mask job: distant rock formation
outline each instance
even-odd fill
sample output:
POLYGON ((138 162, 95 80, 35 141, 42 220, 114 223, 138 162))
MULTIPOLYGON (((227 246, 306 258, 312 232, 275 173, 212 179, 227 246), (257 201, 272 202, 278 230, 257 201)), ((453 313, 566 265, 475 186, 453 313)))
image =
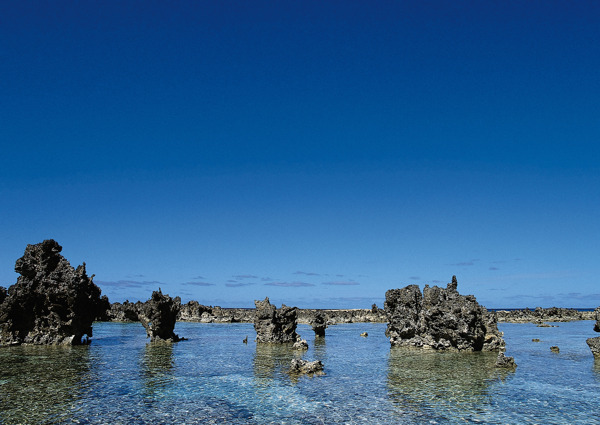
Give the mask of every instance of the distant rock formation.
POLYGON ((316 375, 323 375, 323 365, 321 361, 310 361, 299 359, 292 359, 291 363, 290 372, 292 374, 301 375, 299 374, 316 375))
POLYGON ((593 312, 585 311, 579 311, 575 309, 553 307, 547 308, 538 307, 533 310, 529 309, 505 310, 500 310, 496 311, 499 322, 522 323, 531 323, 542 324, 545 322, 566 322, 582 320, 592 320, 593 312))
POLYGON ((390 338, 391 346, 407 346, 427 348, 439 350, 493 351, 501 350, 505 345, 500 333, 497 329, 495 315, 490 315, 485 308, 478 304, 474 296, 470 295, 465 296, 458 294, 456 275, 445 289, 426 286, 422 293, 417 285, 410 285, 404 288, 386 291, 385 310, 388 317, 388 326, 385 334, 390 338))
POLYGON ((327 327, 327 323, 325 315, 321 312, 317 312, 312 318, 309 323, 312 328, 314 332, 316 337, 325 337, 325 331, 327 327))
MULTIPOLYGON (((592 352, 594 356, 600 358, 600 337, 593 337, 595 338, 590 338, 586 340, 586 341, 592 352)), ((594 317, 596 321, 594 327, 594 331, 600 332, 600 306, 594 310, 594 317)))
POLYGON ((174 328, 176 323, 176 319, 180 309, 181 301, 179 297, 172 298, 167 295, 163 295, 160 289, 153 292, 151 298, 144 304, 138 317, 140 321, 146 330, 147 336, 151 338, 151 342, 159 340, 176 342, 183 339, 174 333, 174 328))
POLYGON ((116 302, 111 304, 106 314, 106 315, 110 321, 123 322, 135 322, 139 321, 139 315, 142 311, 142 310, 144 304, 139 301, 135 303, 133 303, 128 300, 122 303, 116 302))
POLYGON ((297 322, 297 309, 294 307, 289 307, 284 305, 279 309, 270 303, 268 296, 262 301, 255 300, 256 308, 254 322, 254 327, 257 333, 256 341, 262 343, 280 343, 295 342, 298 337, 296 332, 297 322))
POLYGON ((101 299, 101 291, 93 282, 93 276, 87 277, 85 263, 75 268, 60 254, 62 247, 55 241, 51 239, 34 245, 27 245, 23 256, 16 261, 15 271, 20 274, 16 283, 9 288, 8 292, 0 290, 2 302, 0 306, 0 345, 34 344, 39 345, 77 345, 87 343, 92 335, 92 321, 102 314, 102 309, 106 307, 107 299, 101 299))

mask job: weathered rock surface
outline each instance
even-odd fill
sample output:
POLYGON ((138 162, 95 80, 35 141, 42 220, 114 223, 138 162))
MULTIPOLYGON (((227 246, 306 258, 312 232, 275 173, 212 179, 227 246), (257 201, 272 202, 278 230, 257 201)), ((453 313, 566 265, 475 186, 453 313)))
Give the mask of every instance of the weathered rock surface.
POLYGON ((308 350, 309 347, 307 341, 303 339, 299 339, 293 344, 293 348, 297 350, 308 350))
POLYGON ((497 328, 495 316, 488 313, 484 307, 480 306, 472 295, 463 296, 458 293, 456 277, 452 276, 452 283, 447 284, 447 289, 425 286, 422 295, 418 285, 410 285, 404 288, 386 291, 385 310, 388 316, 388 326, 385 333, 390 339, 392 346, 407 346, 446 350, 490 351, 501 350, 505 345, 497 328))
POLYGON ((55 241, 50 239, 34 245, 27 245, 23 256, 16 261, 15 271, 20 274, 16 284, 12 285, 4 295, 0 295, 3 299, 0 305, 0 345, 32 344, 75 345, 90 342, 83 336, 92 337, 92 323, 96 317, 100 316, 106 306, 100 295, 101 291, 93 282, 93 276, 87 277, 85 263, 75 268, 60 254, 62 247, 55 241))
POLYGON ((174 329, 181 302, 179 297, 172 298, 165 294, 163 295, 160 289, 153 292, 151 298, 144 304, 138 317, 140 321, 146 330, 148 336, 153 341, 161 340, 177 342, 183 339, 174 333, 174 329))
POLYGON ((553 307, 549 308, 544 308, 538 307, 533 310, 529 309, 507 310, 498 310, 496 313, 499 322, 522 323, 532 323, 541 324, 545 322, 566 322, 582 320, 593 320, 593 312, 587 311, 580 311, 573 309, 553 307))
POLYGON ((323 373, 323 366, 322 362, 317 360, 312 362, 300 359, 293 359, 291 362, 290 373, 295 374, 321 375, 325 373, 323 373))
POLYGON ((327 321, 325 315, 321 312, 317 312, 311 319, 309 323, 314 331, 316 337, 325 337, 325 331, 327 327, 327 321))
MULTIPOLYGON (((590 338, 586 340, 586 341, 592 352, 595 357, 600 357, 600 337, 593 337, 595 338, 590 338)), ((594 327, 594 331, 600 332, 600 306, 594 310, 594 317, 596 321, 594 327)))
POLYGON ((139 321, 139 315, 142 311, 144 304, 139 301, 135 303, 127 301, 121 303, 116 302, 111 304, 110 307, 106 313, 106 315, 110 321, 123 322, 135 322, 139 321))
POLYGON ((256 308, 254 322, 254 327, 257 333, 256 341, 262 343, 280 343, 295 342, 298 337, 296 332, 297 322, 297 309, 294 307, 289 307, 284 305, 279 309, 270 303, 268 296, 262 301, 255 300, 256 308))
POLYGON ((0 305, 2 304, 8 295, 7 290, 5 287, 0 286, 0 305))
POLYGON ((496 367, 500 368, 515 369, 517 366, 515 362, 513 357, 509 357, 505 356, 504 352, 499 352, 498 355, 495 365, 496 367))
POLYGON ((600 337, 595 337, 593 338, 588 338, 586 341, 592 352, 595 357, 600 357, 600 337))

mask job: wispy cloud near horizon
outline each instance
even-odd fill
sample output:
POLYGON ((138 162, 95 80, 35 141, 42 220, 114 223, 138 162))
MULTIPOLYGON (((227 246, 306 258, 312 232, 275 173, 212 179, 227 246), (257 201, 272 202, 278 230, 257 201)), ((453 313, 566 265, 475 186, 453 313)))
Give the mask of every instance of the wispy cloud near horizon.
POLYGON ((133 288, 137 288, 152 285, 158 285, 167 286, 167 284, 163 282, 155 281, 146 281, 124 280, 119 280, 117 281, 95 281, 94 283, 100 286, 124 287, 133 288))
POLYGON ((247 286, 256 285, 256 283, 254 282, 238 282, 236 283, 226 283, 225 286, 227 287, 234 288, 247 286))
POLYGON ((198 281, 192 281, 188 282, 182 283, 182 285, 191 286, 205 286, 203 287, 210 286, 215 286, 215 284, 211 283, 204 282, 198 281))
POLYGON ((359 282, 351 281, 333 281, 329 282, 325 282, 321 283, 324 285, 337 286, 353 286, 360 285, 360 283, 359 282))
POLYGON ((292 274, 296 275, 313 276, 320 276, 320 274, 319 273, 311 272, 299 271, 297 271, 292 274))
POLYGON ((270 282, 263 284, 267 286, 284 287, 308 287, 315 286, 314 284, 305 282, 270 282))

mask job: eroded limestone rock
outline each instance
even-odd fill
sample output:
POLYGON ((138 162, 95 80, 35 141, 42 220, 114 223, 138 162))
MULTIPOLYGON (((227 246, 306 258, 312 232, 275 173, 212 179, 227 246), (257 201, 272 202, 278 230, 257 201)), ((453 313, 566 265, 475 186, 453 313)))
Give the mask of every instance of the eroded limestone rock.
POLYGON ((465 296, 458 294, 455 275, 445 289, 436 286, 430 287, 426 285, 422 293, 417 285, 410 285, 404 288, 386 291, 385 311, 388 317, 388 326, 385 333, 390 339, 392 346, 410 346, 440 350, 495 351, 503 349, 505 345, 500 333, 497 328, 495 316, 487 312, 485 308, 478 304, 474 296, 470 295, 465 296))
POLYGON ((498 355, 495 365, 495 366, 499 368, 514 369, 517 367, 513 357, 511 357, 505 356, 504 352, 499 352, 498 355))
POLYGON ((75 269, 60 253, 63 248, 55 241, 51 239, 34 245, 27 245, 23 256, 16 261, 15 271, 20 274, 16 283, 9 288, 0 307, 0 345, 34 344, 65 345, 75 345, 87 343, 92 335, 92 321, 101 314, 105 304, 101 298, 101 291, 93 282, 93 276, 87 277, 85 262, 75 269))
POLYGON ((296 332, 297 322, 297 309, 294 307, 289 307, 284 305, 279 309, 270 303, 268 296, 262 301, 255 300, 256 310, 254 320, 254 327, 257 333, 256 341, 262 343, 282 343, 295 342, 298 337, 296 332))
POLYGON ((299 359, 293 359, 291 362, 290 373, 294 374, 323 375, 323 366, 322 362, 318 360, 314 361, 310 361, 299 359))
POLYGON ((145 302, 138 316, 140 321, 146 330, 147 336, 153 341, 161 340, 177 342, 184 339, 174 333, 174 329, 181 304, 181 301, 179 297, 172 298, 165 294, 163 295, 160 289, 153 292, 151 298, 145 302))
POLYGON ((325 330, 327 327, 327 323, 325 315, 323 313, 317 312, 311 319, 309 323, 315 333, 315 336, 320 337, 325 337, 325 330))

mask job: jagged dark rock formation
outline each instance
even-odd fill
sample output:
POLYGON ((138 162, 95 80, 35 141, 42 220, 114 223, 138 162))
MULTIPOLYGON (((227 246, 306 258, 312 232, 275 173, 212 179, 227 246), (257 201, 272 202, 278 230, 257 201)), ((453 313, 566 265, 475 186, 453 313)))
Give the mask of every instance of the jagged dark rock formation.
POLYGON ((499 352, 498 355, 495 365, 495 367, 501 368, 514 369, 517 367, 513 357, 509 357, 505 356, 504 352, 499 352))
POLYGON ((321 312, 317 312, 311 319, 309 323, 314 331, 316 337, 325 337, 325 330, 327 327, 327 323, 325 315, 321 312))
MULTIPOLYGON (((600 337, 593 337, 595 338, 590 338, 586 340, 586 341, 592 352, 595 357, 600 357, 600 337)), ((600 306, 594 310, 594 317, 596 321, 594 327, 594 331, 600 332, 600 306)))
POLYGON ((323 366, 322 362, 318 360, 314 361, 308 361, 300 359, 292 359, 291 364, 290 373, 298 375, 301 374, 316 375, 314 374, 320 375, 324 374, 323 371, 323 366))
POLYGON ((295 342, 298 337, 296 332, 297 320, 297 309, 294 307, 289 307, 284 305, 279 309, 270 303, 268 296, 262 301, 255 300, 256 309, 254 323, 254 327, 257 333, 256 341, 262 343, 280 343, 295 342))
POLYGON ((2 304, 8 295, 7 290, 5 287, 0 286, 0 305, 2 304))
POLYGON ((472 295, 465 296, 458 294, 456 277, 453 275, 452 282, 448 284, 446 289, 425 286, 422 295, 418 285, 410 285, 404 288, 386 291, 385 310, 388 316, 388 326, 385 333, 390 339, 392 346, 409 346, 444 350, 493 351, 502 349, 505 345, 497 328, 495 316, 489 314, 485 308, 479 305, 472 295))
POLYGON ((174 333, 174 328, 176 323, 176 319, 180 309, 181 301, 179 297, 172 298, 167 295, 163 295, 160 289, 153 292, 151 298, 144 304, 138 317, 140 321, 146 330, 148 336, 152 341, 160 340, 176 342, 184 339, 174 333))
POLYGON ((139 321, 139 315, 142 311, 143 306, 144 304, 140 302, 133 303, 128 300, 122 303, 115 302, 110 305, 110 309, 106 313, 106 315, 110 321, 123 322, 135 322, 139 321))
POLYGON ((20 274, 16 283, 10 287, 0 307, 0 345, 32 344, 75 345, 90 342, 87 337, 92 337, 92 323, 96 317, 101 316, 104 303, 100 298, 101 290, 92 282, 93 276, 87 277, 85 262, 75 269, 60 253, 63 249, 55 240, 46 240, 41 243, 27 246, 23 256, 16 261, 15 271, 20 274))

